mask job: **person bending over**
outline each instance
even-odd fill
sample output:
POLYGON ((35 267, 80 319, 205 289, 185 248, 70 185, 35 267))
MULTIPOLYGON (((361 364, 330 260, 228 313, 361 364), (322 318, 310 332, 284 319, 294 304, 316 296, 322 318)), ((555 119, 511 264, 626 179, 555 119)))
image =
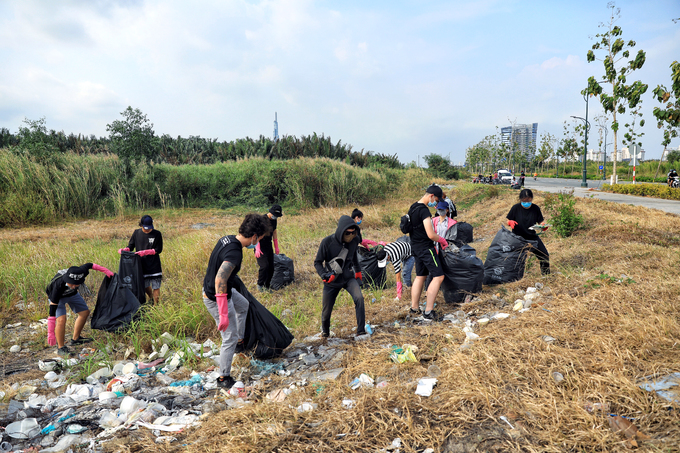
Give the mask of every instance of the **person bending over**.
MULTIPOLYGON (((545 225, 545 221, 540 208, 533 203, 533 192, 529 189, 522 189, 519 194, 520 203, 514 204, 507 215, 508 223, 514 233, 528 240, 534 241, 538 244, 530 250, 539 260, 541 272, 544 276, 550 274, 549 254, 537 232, 529 228, 538 224, 545 225)), ((546 226, 543 231, 548 230, 546 226)))

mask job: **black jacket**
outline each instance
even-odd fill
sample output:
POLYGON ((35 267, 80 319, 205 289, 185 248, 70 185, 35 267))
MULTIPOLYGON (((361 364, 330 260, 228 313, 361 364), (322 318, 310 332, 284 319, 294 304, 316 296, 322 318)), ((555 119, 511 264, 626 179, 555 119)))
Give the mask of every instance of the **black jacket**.
POLYGON ((314 266, 319 276, 323 277, 328 272, 332 272, 327 263, 339 255, 343 247, 348 248, 348 253, 342 268, 343 270, 342 275, 337 275, 334 281, 328 286, 337 287, 343 287, 351 279, 355 278, 355 270, 360 270, 357 251, 360 241, 359 234, 349 243, 342 243, 342 236, 344 231, 351 227, 355 227, 360 232, 360 228, 348 215, 344 215, 339 218, 337 229, 335 233, 324 238, 321 242, 314 262, 314 266))

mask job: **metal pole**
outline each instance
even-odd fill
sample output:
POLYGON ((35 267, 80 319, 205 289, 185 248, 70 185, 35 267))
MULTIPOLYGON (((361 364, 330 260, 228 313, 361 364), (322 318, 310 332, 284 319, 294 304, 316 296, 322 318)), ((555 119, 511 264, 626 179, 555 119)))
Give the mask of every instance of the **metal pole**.
POLYGON ((583 159, 583 174, 582 178, 581 187, 588 187, 587 180, 587 172, 586 163, 587 149, 588 127, 588 94, 586 89, 584 96, 586 103, 586 110, 585 121, 586 125, 585 136, 584 148, 583 159))
POLYGON ((603 175, 602 180, 605 180, 606 178, 606 154, 607 140, 607 136, 608 130, 605 126, 605 137, 604 150, 604 154, 603 175))

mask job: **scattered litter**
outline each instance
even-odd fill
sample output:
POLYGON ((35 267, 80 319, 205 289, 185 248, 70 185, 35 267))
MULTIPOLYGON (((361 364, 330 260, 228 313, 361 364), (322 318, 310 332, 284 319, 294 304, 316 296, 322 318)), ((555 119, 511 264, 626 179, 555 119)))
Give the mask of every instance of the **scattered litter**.
POLYGON ((508 420, 506 416, 500 416, 500 419, 506 423, 514 430, 515 428, 508 420))
POLYGON ((9 436, 16 439, 28 439, 37 436, 41 431, 41 429, 36 418, 26 418, 22 420, 14 422, 6 426, 5 433, 9 436))
POLYGON ((354 400, 350 399, 343 399, 342 402, 343 407, 346 409, 352 409, 354 408, 356 403, 354 400))
POLYGON ((501 313, 503 312, 499 313, 498 313, 493 316, 493 319, 505 319, 509 317, 510 315, 506 313, 501 313))
POLYGON ((171 443, 177 441, 177 438, 172 436, 160 436, 155 439, 155 443, 171 443))
POLYGON ((287 388, 285 389, 277 389, 270 392, 266 395, 266 398, 271 401, 276 402, 283 402, 286 398, 291 392, 291 390, 287 388))
POLYGON ((642 378, 641 382, 638 387, 648 391, 654 391, 662 398, 670 402, 676 403, 680 403, 680 372, 676 372, 674 373, 662 376, 657 376, 653 375, 642 378))
POLYGON ((14 345, 10 347, 9 351, 12 353, 17 353, 21 351, 21 346, 19 345, 14 345))
POLYGON ((522 309, 523 307, 524 309, 524 301, 520 299, 516 300, 513 307, 513 311, 517 311, 522 309))
POLYGON ((553 372, 551 375, 555 383, 559 384, 559 383, 563 382, 565 378, 564 377, 560 372, 553 372))
POLYGON ((431 377, 435 377, 433 378, 439 377, 442 373, 441 369, 437 366, 437 365, 433 364, 428 367, 428 376, 431 377))
POLYGON ((409 344, 404 344, 401 348, 395 345, 391 346, 390 359, 396 363, 417 362, 414 352, 418 350, 417 346, 409 344))
POLYGON ((301 413, 304 412, 312 411, 318 407, 319 406, 315 403, 305 402, 298 406, 296 410, 301 413))
POLYGON ((544 335, 540 337, 543 341, 550 344, 556 341, 557 341, 557 339, 553 337, 546 335, 544 335))
POLYGON ((417 395, 428 397, 431 396, 433 388, 436 384, 438 380, 435 378, 421 378, 418 383, 415 393, 417 395))
POLYGON ((625 418, 618 415, 611 415, 609 418, 609 424, 613 432, 623 434, 626 438, 626 446, 630 448, 638 446, 637 440, 648 440, 651 438, 644 434, 631 422, 625 418))
POLYGON ((367 375, 362 373, 359 377, 354 379, 349 385, 353 390, 355 390, 361 387, 370 388, 374 387, 374 381, 371 377, 367 375))
POLYGON ((485 317, 477 319, 477 323, 481 326, 483 326, 489 323, 490 321, 490 319, 485 317))
POLYGON ((608 402, 603 403, 586 401, 583 406, 586 411, 590 413, 596 412, 600 412, 609 413, 610 411, 610 406, 608 402))

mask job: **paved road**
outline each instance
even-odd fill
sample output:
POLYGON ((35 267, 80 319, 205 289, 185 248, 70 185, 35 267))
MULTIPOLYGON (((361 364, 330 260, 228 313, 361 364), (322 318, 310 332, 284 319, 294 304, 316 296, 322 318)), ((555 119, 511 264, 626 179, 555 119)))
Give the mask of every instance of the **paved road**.
POLYGON ((535 182, 532 176, 525 179, 525 187, 531 189, 556 193, 562 191, 574 190, 574 196, 591 197, 613 202, 635 205, 640 205, 678 215, 680 215, 680 201, 660 199, 654 198, 610 193, 598 191, 604 181, 588 180, 588 188, 580 188, 581 180, 554 178, 538 178, 535 182))

